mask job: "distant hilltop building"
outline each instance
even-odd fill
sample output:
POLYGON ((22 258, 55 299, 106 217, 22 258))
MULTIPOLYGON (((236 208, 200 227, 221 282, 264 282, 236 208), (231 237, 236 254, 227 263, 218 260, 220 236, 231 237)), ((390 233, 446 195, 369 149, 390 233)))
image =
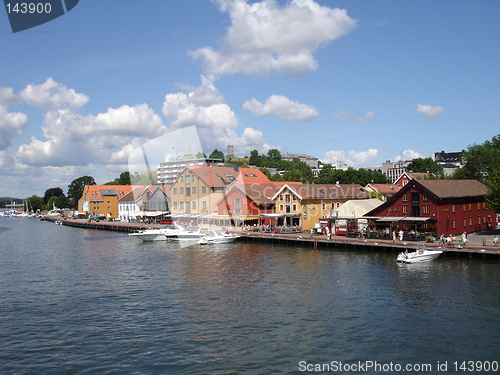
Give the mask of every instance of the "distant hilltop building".
POLYGON ((372 172, 376 172, 384 174, 393 184, 402 174, 404 174, 408 165, 411 161, 402 160, 396 161, 391 161, 387 160, 381 167, 367 168, 366 169, 372 172))
POLYGON ((223 160, 219 159, 200 157, 195 156, 191 155, 184 155, 183 157, 179 157, 173 160, 161 163, 157 170, 157 180, 158 184, 167 185, 172 185, 176 181, 177 177, 181 174, 185 167, 195 166, 214 165, 218 165, 223 164, 223 160))
POLYGON ((312 168, 318 168, 318 158, 309 155, 303 154, 295 154, 285 153, 281 155, 282 160, 288 161, 292 161, 295 159, 299 159, 299 160, 304 162, 309 166, 312 168))
POLYGON ((437 152, 432 154, 432 159, 438 163, 443 167, 445 175, 451 175, 455 169, 459 168, 463 166, 462 156, 462 152, 453 152, 447 153, 443 151, 437 152))
POLYGON ((228 145, 227 148, 227 153, 226 158, 234 158, 234 145, 228 145))

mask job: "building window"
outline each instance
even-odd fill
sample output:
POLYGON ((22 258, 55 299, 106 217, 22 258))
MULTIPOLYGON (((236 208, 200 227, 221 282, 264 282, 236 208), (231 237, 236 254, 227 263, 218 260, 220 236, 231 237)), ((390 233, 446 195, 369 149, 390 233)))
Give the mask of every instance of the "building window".
POLYGON ((464 218, 463 221, 463 226, 466 227, 467 225, 467 218, 464 218))
POLYGON ((237 198, 235 200, 235 208, 241 208, 241 199, 237 198))
POLYGON ((279 209, 281 212, 284 211, 284 206, 285 205, 281 204, 279 205, 279 209))
POLYGON ((180 210, 183 211, 184 209, 184 202, 180 202, 180 210))
POLYGON ((473 220, 471 216, 469 219, 469 226, 472 226, 473 224, 473 220))
POLYGON ((237 216, 241 216, 241 210, 240 209, 236 209, 235 211, 235 215, 237 216))
POLYGON ((426 192, 423 192, 422 195, 422 200, 424 201, 428 201, 428 197, 426 192))
POLYGON ((196 187, 192 187, 191 190, 191 191, 193 195, 196 194, 196 187))
POLYGON ((297 199, 296 195, 292 195, 292 201, 297 201, 297 199))
POLYGON ((469 206, 469 211, 473 210, 472 209, 472 206, 470 202, 468 206, 469 206))
POLYGON ((182 187, 180 188, 179 189, 179 194, 182 194, 180 195, 184 194, 184 188, 182 187))
POLYGON ((178 202, 173 202, 173 209, 176 210, 177 210, 178 202))
POLYGON ((423 205, 422 207, 424 215, 425 214, 429 214, 430 210, 429 209, 429 205, 423 205))
POLYGON ((177 188, 174 188, 173 190, 173 194, 177 194, 177 188))
POLYGON ((189 176, 188 174, 185 179, 185 183, 188 184, 190 184, 191 178, 190 174, 189 176))
POLYGON ((285 200, 283 198, 283 194, 280 194, 279 196, 279 200, 281 201, 285 200))
POLYGON ((455 213, 455 205, 452 205, 452 213, 455 213))
POLYGON ((297 204, 292 204, 292 211, 296 212, 297 210, 297 204))
POLYGON ((402 205, 402 212, 403 214, 407 214, 408 212, 408 205, 402 205))
POLYGON ((322 203, 322 210, 326 210, 326 203, 322 203))
POLYGON ((467 205, 463 204, 463 212, 467 211, 466 210, 466 206, 467 205))
POLYGON ((477 209, 480 210, 481 210, 481 203, 478 202, 477 205, 477 209))
POLYGON ((456 229, 456 220, 454 219, 452 219, 452 228, 455 229, 456 229))
POLYGON ((196 201, 192 201, 191 205, 192 203, 192 209, 195 210, 196 210, 196 201))
POLYGON ((206 201, 202 201, 202 209, 205 210, 207 209, 207 202, 206 201))
POLYGON ((291 200, 290 194, 286 194, 285 196, 286 202, 290 202, 291 200))
POLYGON ((405 202, 409 201, 408 200, 408 195, 406 192, 404 195, 403 193, 402 200, 405 202))

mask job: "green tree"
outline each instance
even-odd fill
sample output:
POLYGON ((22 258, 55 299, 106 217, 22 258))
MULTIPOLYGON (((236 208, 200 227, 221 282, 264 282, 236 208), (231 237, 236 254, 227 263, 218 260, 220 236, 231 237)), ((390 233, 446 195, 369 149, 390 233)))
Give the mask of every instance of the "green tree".
POLYGON ((26 212, 31 211, 35 212, 40 211, 43 209, 43 202, 42 198, 35 195, 32 196, 26 199, 25 206, 24 208, 26 212))
POLYGON ((330 184, 335 183, 333 175, 334 170, 332 165, 330 164, 324 164, 322 168, 320 169, 317 177, 316 178, 315 182, 319 184, 330 184))
POLYGON ((277 162, 281 160, 282 156, 281 157, 281 152, 277 149, 271 149, 268 151, 268 155, 269 159, 271 159, 277 162))
POLYGON ((126 172, 122 172, 119 177, 112 181, 105 183, 105 185, 131 185, 130 173, 128 171, 126 172))
POLYGON ((262 162, 262 158, 259 154, 257 150, 252 150, 250 154, 249 165, 254 165, 258 167, 260 167, 262 162))
POLYGON ((371 191, 370 194, 370 198, 373 199, 378 199, 382 201, 383 201, 383 194, 379 191, 371 191))
POLYGON ((67 196, 71 203, 73 208, 76 208, 78 201, 81 197, 83 193, 84 187, 87 185, 96 185, 94 178, 90 176, 83 176, 74 180, 68 185, 67 196))
POLYGON ((480 145, 474 144, 468 147, 468 149, 463 151, 462 156, 466 166, 455 171, 451 178, 471 178, 476 179, 486 184, 489 189, 489 194, 486 198, 487 202, 496 210, 500 210, 500 134, 480 145))
POLYGON ((44 205, 47 205, 49 201, 50 198, 53 197, 64 196, 64 192, 63 191, 60 187, 55 187, 57 188, 50 188, 45 191, 44 196, 42 199, 44 205))
POLYGON ((260 171, 269 178, 271 177, 271 175, 268 169, 266 168, 263 167, 259 168, 260 171))
POLYGON ((480 181, 485 182, 487 178, 500 168, 500 134, 493 137, 491 141, 489 140, 479 145, 474 144, 468 147, 468 149, 463 151, 462 156, 465 163, 464 168, 469 172, 469 176, 472 176, 480 181))
POLYGON ((66 208, 70 208, 71 203, 67 197, 63 196, 52 196, 48 201, 46 208, 48 210, 52 210, 54 206, 59 209, 66 208))
POLYGON ((225 154, 223 152, 216 149, 214 149, 214 150, 209 156, 209 158, 218 159, 224 160, 225 158, 225 154))
POLYGON ((430 158, 417 158, 412 160, 407 166, 407 170, 411 172, 422 173, 429 173, 437 177, 442 178, 444 175, 444 171, 442 166, 436 161, 429 157, 430 158))

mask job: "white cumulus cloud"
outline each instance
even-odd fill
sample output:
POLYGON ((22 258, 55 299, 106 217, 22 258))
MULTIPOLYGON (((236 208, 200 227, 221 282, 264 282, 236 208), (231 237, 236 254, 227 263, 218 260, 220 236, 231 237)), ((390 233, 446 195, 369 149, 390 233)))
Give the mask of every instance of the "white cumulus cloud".
POLYGON ((374 118, 374 114, 372 111, 368 111, 364 116, 359 116, 355 114, 348 113, 344 111, 340 110, 336 110, 338 111, 333 115, 330 117, 334 120, 337 120, 342 119, 347 120, 352 123, 356 123, 369 121, 373 119, 374 118))
POLYGON ((278 95, 271 95, 264 104, 254 99, 249 100, 243 104, 243 110, 251 112, 255 116, 275 115, 277 117, 291 121, 302 121, 309 120, 319 115, 318 112, 313 106, 299 103, 291 100, 284 96, 278 95))
POLYGON ((274 72, 280 75, 291 77, 301 75, 307 71, 317 69, 318 64, 312 54, 323 45, 347 34, 356 26, 356 21, 349 17, 346 10, 322 6, 311 0, 294 0, 282 7, 274 0, 265 0, 250 4, 245 0, 217 0, 220 10, 229 14, 231 25, 223 39, 219 50, 215 51, 210 47, 206 47, 190 52, 192 57, 202 59, 205 71, 219 76, 240 73, 251 75, 264 75, 274 72))
POLYGON ((417 113, 419 113, 427 117, 431 118, 435 117, 439 114, 443 113, 444 111, 443 107, 439 106, 435 106, 418 104, 417 107, 417 113))
POLYGON ((21 92, 20 96, 28 103, 44 110, 43 137, 38 138, 34 137, 18 148, 15 157, 28 166, 47 167, 87 166, 91 163, 109 164, 114 162, 113 154, 135 140, 155 138, 168 130, 164 125, 159 115, 145 104, 131 106, 125 105, 118 108, 109 108, 105 113, 82 115, 74 112, 90 99, 86 95, 77 93, 73 90, 49 78, 43 85, 31 85, 21 92))
POLYGON ((88 96, 81 93, 77 93, 74 89, 69 89, 64 85, 55 81, 50 76, 43 84, 37 85, 28 85, 25 89, 21 91, 20 96, 27 104, 35 106, 44 111, 55 110, 65 108, 74 110, 80 108, 88 102, 89 98, 88 96))
POLYGON ((359 168, 368 166, 376 160, 378 153, 378 149, 369 149, 365 151, 357 152, 353 150, 347 152, 340 150, 333 150, 325 152, 325 156, 322 162, 327 163, 334 164, 338 162, 343 162, 351 166, 359 168))
POLYGON ((410 149, 400 152, 402 153, 393 159, 397 161, 404 160, 411 160, 419 158, 425 158, 424 156, 417 152, 411 149, 410 149))
POLYGON ((9 112, 9 105, 16 103, 18 99, 14 94, 12 88, 0 88, 0 151, 4 150, 10 147, 13 139, 21 135, 27 127, 28 121, 28 116, 21 112, 9 112))
POLYGON ((180 85, 187 92, 171 93, 166 95, 163 105, 162 112, 170 122, 170 129, 175 130, 185 128, 189 126, 196 126, 205 153, 209 154, 214 149, 225 150, 228 144, 234 145, 237 153, 247 152, 247 149, 268 147, 261 132, 247 127, 241 136, 236 135, 239 121, 229 105, 223 102, 223 96, 213 84, 213 76, 202 76, 201 85, 196 87, 180 85))

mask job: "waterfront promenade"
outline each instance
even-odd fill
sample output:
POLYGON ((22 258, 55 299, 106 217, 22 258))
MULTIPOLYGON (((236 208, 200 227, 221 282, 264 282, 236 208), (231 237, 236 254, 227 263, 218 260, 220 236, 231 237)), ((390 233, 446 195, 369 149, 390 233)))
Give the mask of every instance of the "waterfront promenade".
MULTIPOLYGON (((412 252, 422 241, 396 241, 368 238, 364 239, 341 236, 333 236, 317 235, 311 236, 310 232, 292 233, 283 234, 277 233, 242 232, 240 228, 235 228, 231 231, 241 235, 241 239, 247 241, 284 243, 294 245, 333 248, 346 248, 356 250, 383 251, 391 251, 396 253, 407 250, 412 252)), ((473 257, 479 257, 500 260, 500 247, 491 243, 494 234, 500 235, 500 229, 496 229, 485 232, 469 234, 467 246, 458 246, 458 241, 453 245, 442 247, 445 252, 444 256, 473 257)), ((128 233, 148 228, 160 228, 164 225, 158 224, 132 223, 115 221, 89 222, 85 219, 65 219, 58 217, 45 216, 44 220, 54 222, 59 220, 64 225, 81 228, 120 231, 128 233)), ((439 241, 424 244, 429 247, 441 248, 439 241)))

